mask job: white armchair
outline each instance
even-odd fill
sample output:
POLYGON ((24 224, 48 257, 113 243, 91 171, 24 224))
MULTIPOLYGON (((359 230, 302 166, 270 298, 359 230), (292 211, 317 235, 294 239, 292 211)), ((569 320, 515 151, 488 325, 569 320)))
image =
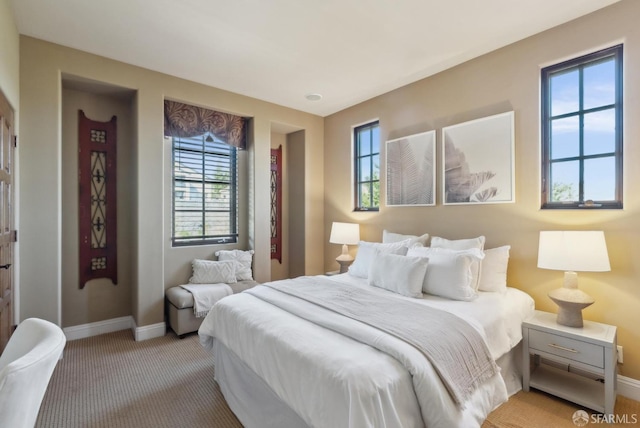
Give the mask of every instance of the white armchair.
POLYGON ((20 323, 10 339, 4 351, 0 357, 0 427, 25 428, 33 428, 37 419, 38 413, 51 376, 64 347, 66 342, 65 335, 59 327, 47 321, 34 318, 29 318, 20 323))

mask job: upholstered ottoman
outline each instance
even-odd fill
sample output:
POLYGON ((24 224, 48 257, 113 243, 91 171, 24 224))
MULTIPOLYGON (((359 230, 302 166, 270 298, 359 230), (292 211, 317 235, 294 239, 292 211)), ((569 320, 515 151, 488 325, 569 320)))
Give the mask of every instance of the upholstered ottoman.
MULTIPOLYGON (((193 296, 189 291, 179 286, 168 288, 165 293, 169 324, 172 329, 181 339, 187 334, 198 330, 204 318, 195 317, 193 307, 194 303, 193 296)), ((245 280, 234 283, 228 283, 234 293, 238 293, 259 284, 252 280, 245 280)))

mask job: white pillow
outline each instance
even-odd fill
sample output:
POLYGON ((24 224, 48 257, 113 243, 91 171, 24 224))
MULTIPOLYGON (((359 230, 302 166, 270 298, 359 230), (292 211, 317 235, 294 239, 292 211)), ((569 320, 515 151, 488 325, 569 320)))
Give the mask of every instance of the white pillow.
POLYGON ((485 257, 481 263, 482 267, 479 284, 479 290, 483 291, 502 292, 506 292, 507 288, 507 272, 509 257, 510 246, 506 246, 485 250, 484 251, 485 257))
POLYGON ((472 264, 480 262, 485 255, 478 249, 463 250, 459 251, 440 248, 416 248, 408 249, 407 257, 425 257, 429 259, 429 263, 423 284, 423 292, 455 300, 469 301, 475 298, 477 294, 472 284, 473 279, 472 264))
POLYGON ((236 267, 236 281, 249 280, 253 280, 252 271, 252 262, 254 251, 252 250, 245 251, 241 250, 220 250, 215 253, 219 261, 235 260, 238 264, 236 267))
POLYGON ((439 237, 433 236, 431 242, 431 247, 438 248, 445 248, 455 250, 465 250, 475 248, 482 250, 484 249, 485 240, 485 236, 480 236, 476 238, 466 239, 451 240, 439 237))
POLYGON ((410 245, 407 247, 412 247, 417 245, 422 246, 426 246, 429 238, 428 232, 420 236, 412 235, 406 235, 390 232, 385 229, 383 230, 382 241, 384 243, 393 243, 407 240, 408 238, 410 241, 410 245))
POLYGON ((405 255, 409 244, 409 240, 393 243, 373 243, 364 241, 360 241, 358 251, 354 263, 349 267, 348 272, 353 276, 364 278, 368 277, 371 264, 377 254, 392 254, 405 255))
POLYGON ((407 257, 402 255, 378 253, 374 258, 370 268, 368 280, 369 285, 386 289, 390 291, 410 297, 418 298, 422 298, 422 288, 428 264, 428 258, 420 257, 407 257))
POLYGON ((225 261, 214 261, 195 259, 192 262, 193 274, 188 283, 197 284, 233 283, 236 282, 236 268, 237 262, 233 260, 225 261))
MULTIPOLYGON (((457 250, 479 249, 481 252, 484 248, 485 242, 485 236, 478 236, 480 237, 467 239, 451 240, 439 237, 433 237, 431 241, 431 248, 443 248, 457 250)), ((473 286, 474 290, 478 290, 482 267, 479 261, 472 264, 473 286)))

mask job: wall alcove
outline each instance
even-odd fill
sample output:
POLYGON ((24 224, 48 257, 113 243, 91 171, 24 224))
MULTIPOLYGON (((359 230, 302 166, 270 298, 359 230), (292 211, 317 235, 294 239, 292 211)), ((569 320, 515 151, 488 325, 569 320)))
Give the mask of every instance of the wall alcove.
POLYGON ((290 278, 305 275, 305 211, 305 131, 288 125, 272 123, 271 136, 271 149, 282 147, 282 167, 281 194, 282 198, 281 212, 282 216, 281 221, 281 261, 271 259, 271 280, 290 278))
POLYGON ((62 167, 61 186, 62 208, 62 274, 61 299, 63 327, 76 326, 124 317, 132 315, 133 288, 132 273, 133 226, 135 199, 135 136, 136 125, 134 111, 136 91, 69 75, 62 75, 61 125, 62 139, 61 151, 62 167), (83 288, 79 288, 79 254, 78 169, 78 110, 83 111, 87 118, 96 121, 106 122, 117 116, 117 170, 116 174, 117 192, 117 246, 118 282, 115 286, 109 278, 99 278, 88 280, 83 288))

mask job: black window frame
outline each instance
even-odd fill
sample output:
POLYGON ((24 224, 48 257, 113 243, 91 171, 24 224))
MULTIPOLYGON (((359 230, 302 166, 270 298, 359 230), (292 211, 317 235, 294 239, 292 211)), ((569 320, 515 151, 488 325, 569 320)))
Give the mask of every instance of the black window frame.
POLYGON ((237 243, 238 239, 238 149, 221 141, 214 139, 209 133, 200 136, 183 138, 179 137, 172 137, 172 233, 171 238, 173 247, 224 244, 237 243), (202 213, 202 233, 198 235, 183 237, 176 236, 176 216, 178 212, 202 213), (182 151, 192 154, 201 155, 202 162, 199 164, 201 179, 176 177, 177 167, 177 161, 176 154, 182 151), (207 208, 207 194, 204 190, 206 184, 221 184, 230 186, 229 207, 223 210, 207 208), (201 209, 183 209, 177 208, 176 198, 181 192, 184 197, 186 187, 194 184, 199 184, 203 187, 200 193, 201 202, 201 209), (208 234, 206 230, 206 214, 213 212, 229 212, 229 234, 208 234), (212 158, 225 160, 225 164, 228 164, 229 172, 229 181, 217 179, 213 177, 207 178, 207 161, 211 162, 212 158), (180 147, 181 140, 199 140, 203 140, 201 146, 198 150, 192 145, 180 147), (180 183, 184 185, 177 189, 176 183, 180 183), (208 145, 214 149, 207 149, 208 145))
POLYGON ((623 45, 620 44, 544 68, 541 72, 541 89, 542 175, 541 209, 623 209, 623 45), (583 71, 586 67, 614 57, 615 63, 615 103, 593 108, 584 109, 584 92, 583 71), (584 164, 585 160, 613 156, 615 159, 615 201, 584 201, 584 164), (584 155, 584 118, 586 114, 613 109, 615 113, 615 135, 614 152, 584 155), (570 70, 579 70, 579 80, 578 111, 551 116, 551 94, 550 82, 553 75, 559 73, 564 73, 570 70), (557 162, 575 161, 579 161, 579 178, 578 201, 551 201, 551 164, 557 162), (551 159, 552 140, 551 135, 551 121, 576 116, 579 120, 579 155, 560 159, 551 159))
POLYGON ((380 173, 380 141, 378 141, 378 151, 373 153, 373 129, 377 127, 379 131, 379 121, 377 120, 361 125, 357 126, 353 128, 354 164, 354 211, 362 211, 366 212, 371 211, 379 211, 380 197, 380 177, 376 180, 373 179, 373 160, 376 155, 378 156, 379 175, 380 173), (368 154, 362 155, 360 152, 360 132, 370 129, 370 149, 368 154), (370 160, 370 165, 371 177, 367 180, 360 180, 360 160, 368 157, 370 160), (362 201, 361 186, 368 183, 370 187, 370 207, 363 206, 362 201), (376 182, 378 185, 378 205, 374 205, 374 188, 376 182))

